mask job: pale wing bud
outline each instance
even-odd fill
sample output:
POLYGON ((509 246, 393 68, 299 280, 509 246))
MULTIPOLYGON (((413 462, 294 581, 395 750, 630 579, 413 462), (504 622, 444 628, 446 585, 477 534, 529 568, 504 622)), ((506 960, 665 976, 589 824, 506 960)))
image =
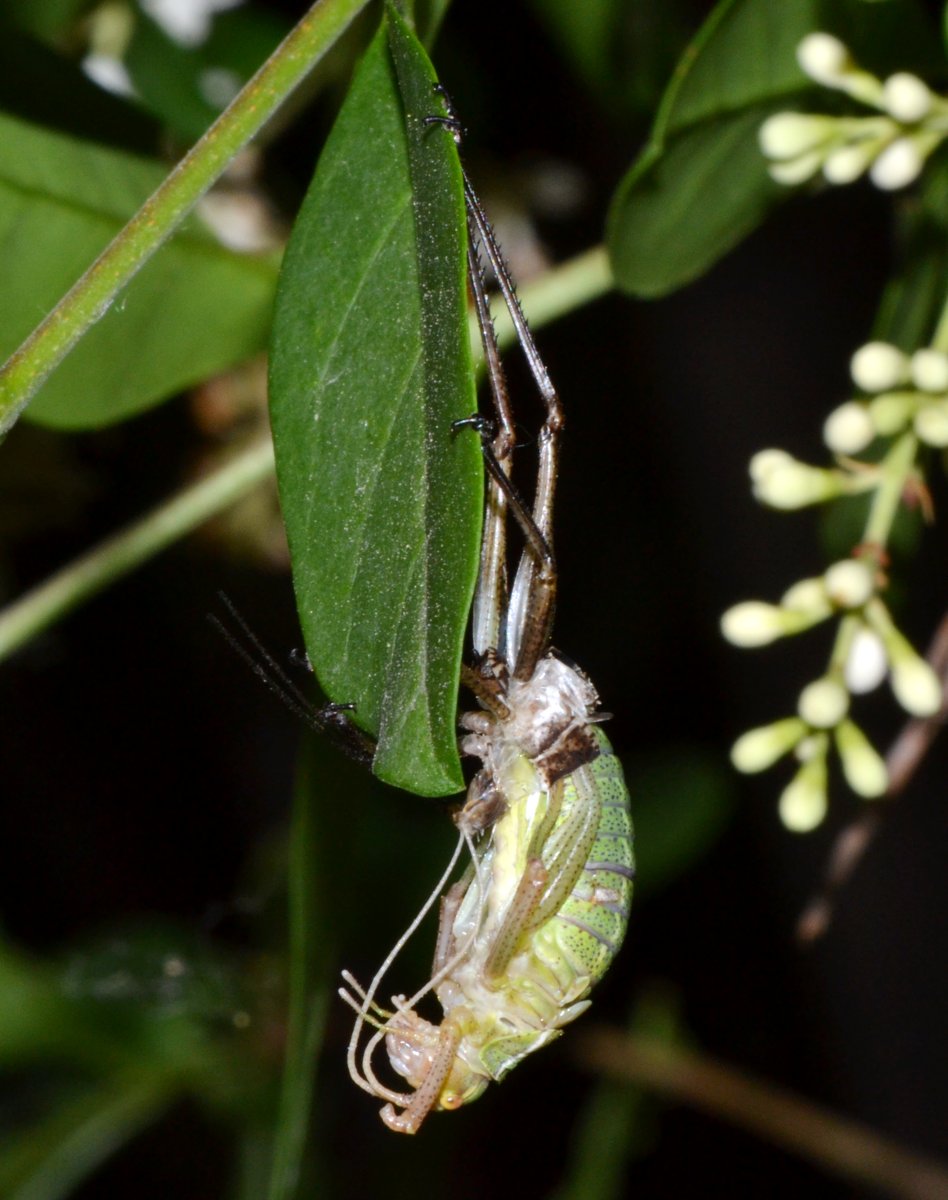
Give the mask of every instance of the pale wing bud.
POLYGON ((844 686, 834 679, 824 677, 806 686, 801 693, 798 702, 798 714, 809 726, 819 729, 829 729, 835 727, 846 714, 849 706, 849 696, 844 686))
POLYGON ((824 573, 824 580, 827 593, 833 603, 839 607, 849 609, 861 607, 869 600, 875 589, 874 571, 866 562, 854 559, 845 559, 834 564, 824 573))
POLYGON ((854 354, 850 363, 851 376, 856 385, 864 391, 873 393, 886 391, 907 380, 909 373, 909 365, 907 357, 895 346, 885 342, 875 341, 861 346, 854 354))
POLYGON ((824 424, 823 433, 824 440, 829 449, 836 454, 847 455, 857 454, 872 442, 877 432, 866 405, 854 400, 845 403, 837 408, 829 415, 824 424))
POLYGON ((787 829, 796 832, 807 832, 817 827, 825 817, 827 805, 826 788, 826 761, 825 752, 813 756, 800 767, 790 784, 784 790, 779 801, 778 809, 781 820, 787 829))
POLYGON ((735 768, 742 773, 756 773, 766 769, 792 749, 806 732, 806 724, 798 717, 791 717, 746 732, 735 743, 731 751, 731 760, 735 768))
POLYGON ((876 798, 884 794, 888 786, 888 776, 884 761, 859 728, 850 720, 844 720, 835 731, 836 745, 847 782, 854 792, 867 799, 876 798))
POLYGON ((883 85, 882 102, 884 107, 894 119, 906 124, 916 123, 924 119, 931 111, 933 100, 932 92, 920 78, 907 72, 899 72, 886 79, 883 85))
POLYGON ((920 173, 924 164, 924 159, 915 140, 909 137, 898 137, 878 155, 869 172, 871 181, 882 190, 897 190, 914 182, 920 173))
POLYGON ((913 426, 920 440, 931 446, 939 449, 948 447, 948 404, 942 403, 932 403, 921 406, 915 416, 913 426))
POLYGON ((882 683, 888 670, 888 659, 884 645, 877 633, 861 625, 852 638, 844 667, 844 682, 851 694, 864 694, 875 689, 882 683))

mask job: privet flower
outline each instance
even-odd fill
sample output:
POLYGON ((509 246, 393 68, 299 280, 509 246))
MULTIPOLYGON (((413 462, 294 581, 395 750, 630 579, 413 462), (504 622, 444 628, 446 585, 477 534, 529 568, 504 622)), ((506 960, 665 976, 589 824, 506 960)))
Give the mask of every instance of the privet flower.
POLYGON ((918 76, 900 71, 883 81, 858 66, 845 45, 833 36, 819 31, 806 36, 798 46, 797 57, 802 70, 817 83, 846 94, 863 105, 876 110, 876 115, 859 117, 779 112, 764 122, 759 135, 760 148, 770 162, 769 172, 777 182, 790 186, 804 183, 820 171, 827 182, 838 185, 850 183, 867 173, 876 186, 887 191, 905 187, 917 178, 929 156, 948 133, 948 101, 935 93, 918 76))
POLYGON ((824 441, 834 453, 844 456, 856 455, 877 437, 891 437, 911 427, 918 438, 928 445, 941 449, 948 447, 948 354, 934 347, 921 348, 909 356, 891 344, 873 341, 859 348, 852 357, 850 366, 853 383, 872 398, 868 400, 850 399, 831 413, 824 426, 824 441))

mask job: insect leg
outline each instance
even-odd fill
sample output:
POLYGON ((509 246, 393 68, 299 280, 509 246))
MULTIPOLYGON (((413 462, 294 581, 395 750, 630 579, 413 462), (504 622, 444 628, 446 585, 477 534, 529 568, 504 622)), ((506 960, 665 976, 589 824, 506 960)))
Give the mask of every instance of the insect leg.
POLYGON ((220 591, 219 597, 243 638, 244 642, 215 614, 208 614, 208 619, 218 630, 231 647, 263 682, 287 707, 300 720, 316 732, 327 737, 348 756, 367 768, 371 768, 376 746, 374 739, 354 725, 348 715, 356 705, 329 703, 321 707, 314 707, 252 631, 229 597, 220 591))
POLYGON ((538 351, 516 295, 510 273, 481 203, 465 171, 464 185, 471 235, 476 235, 492 267, 522 348, 546 409, 546 417, 539 436, 539 468, 532 515, 534 527, 539 530, 547 553, 539 553, 537 544, 522 521, 527 547, 519 565, 511 594, 507 622, 506 653, 517 679, 531 678, 537 662, 548 646, 555 602, 556 570, 552 552, 552 515, 559 456, 559 441, 565 418, 558 395, 538 351))
MULTIPOLYGON (((475 652, 481 655, 491 648, 503 650, 501 616, 507 604, 506 561, 506 529, 507 495, 493 474, 488 484, 478 583, 473 604, 472 637, 475 652)), ((490 448, 499 473, 506 479, 510 477, 515 436, 505 373, 502 365, 483 279, 482 268, 473 240, 468 238, 468 275, 480 332, 496 419, 495 428, 490 448)))
POLYGON ((380 1114, 386 1125, 394 1131, 412 1134, 416 1132, 425 1118, 437 1102, 453 1066, 462 1037, 462 1031, 456 1022, 447 1017, 440 1026, 438 1044, 429 1068, 423 1080, 411 1097, 410 1101, 401 1113, 397 1113, 392 1103, 385 1104, 380 1114))

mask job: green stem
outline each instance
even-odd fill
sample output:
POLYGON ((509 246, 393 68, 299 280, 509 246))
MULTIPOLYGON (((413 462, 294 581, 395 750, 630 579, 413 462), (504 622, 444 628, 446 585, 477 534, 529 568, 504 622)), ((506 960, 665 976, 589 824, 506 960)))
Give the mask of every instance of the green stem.
MULTIPOLYGON (((893 524, 915 461, 918 447, 917 439, 914 433, 909 432, 902 435, 893 445, 878 469, 881 478, 872 501, 862 540, 868 558, 877 563, 888 542, 893 524)), ((852 640, 860 624, 859 618, 849 615, 842 619, 835 639, 829 667, 830 673, 842 672, 848 657, 852 640)))
POLYGON ((342 34, 368 0, 318 0, 315 4, 137 213, 0 370, 0 435, 6 432, 47 377, 94 322, 106 311, 119 292, 174 230, 197 201, 219 177, 237 152, 253 137, 342 34))
MULTIPOLYGON (((519 289, 521 303, 533 329, 537 329, 610 291, 614 283, 605 247, 600 245, 592 248, 550 270, 519 289)), ((494 322, 499 344, 503 350, 512 345, 517 338, 508 310, 504 307, 496 313, 494 322)), ((471 315, 471 340, 476 362, 480 362, 483 356, 476 316, 471 315)))
MULTIPOLYGON (((269 439, 245 450, 209 476, 160 505, 148 515, 102 542, 0 612, 0 661, 78 605, 235 502, 269 476, 274 462, 269 439)), ((523 289, 522 301, 532 327, 536 329, 607 291, 612 284, 604 249, 598 246, 545 273, 523 289)), ((508 343, 514 335, 504 327, 508 343)))
POLYGON ((271 474, 274 465, 271 441, 267 438, 254 444, 206 478, 186 488, 145 516, 109 538, 59 571, 0 612, 0 660, 88 598, 188 533, 201 523, 229 506, 271 474))

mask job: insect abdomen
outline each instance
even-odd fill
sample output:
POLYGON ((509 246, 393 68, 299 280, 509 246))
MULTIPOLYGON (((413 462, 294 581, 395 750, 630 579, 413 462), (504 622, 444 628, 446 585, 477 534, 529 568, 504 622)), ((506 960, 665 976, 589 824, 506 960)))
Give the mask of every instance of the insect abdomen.
MULTIPOLYGON (((620 947, 628 924, 634 877, 633 832, 628 793, 620 764, 602 730, 595 728, 594 733, 600 747, 600 755, 584 768, 591 776, 600 808, 597 832, 586 863, 570 895, 553 921, 558 942, 579 973, 589 976, 590 983, 595 983, 604 975, 620 947)), ((567 780, 567 788, 574 786, 567 780)))

